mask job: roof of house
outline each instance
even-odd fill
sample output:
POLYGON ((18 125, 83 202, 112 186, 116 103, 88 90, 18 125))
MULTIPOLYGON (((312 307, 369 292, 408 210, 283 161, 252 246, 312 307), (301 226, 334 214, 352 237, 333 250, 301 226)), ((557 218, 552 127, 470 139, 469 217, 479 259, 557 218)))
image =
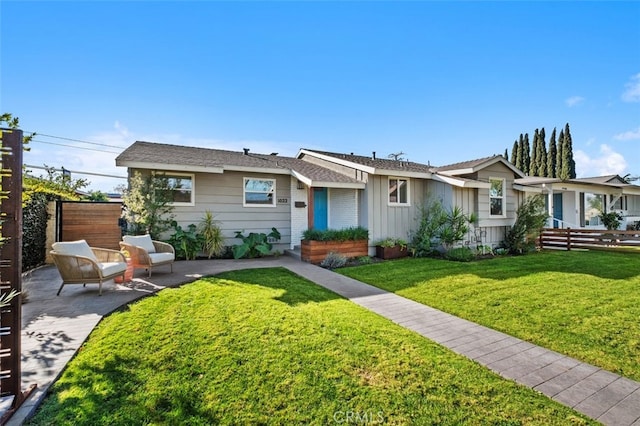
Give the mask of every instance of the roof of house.
POLYGON ((447 175, 460 175, 471 174, 491 165, 500 162, 502 163, 510 169, 518 176, 523 177, 524 175, 522 171, 517 168, 511 163, 505 159, 502 155, 492 155, 494 156, 485 157, 473 160, 437 167, 433 167, 434 172, 447 175))
POLYGON ((569 188, 573 190, 580 190, 580 188, 599 188, 601 189, 606 188, 615 189, 617 192, 621 190, 623 194, 627 194, 640 195, 640 186, 624 182, 618 175, 608 175, 606 176, 570 179, 564 180, 557 178, 530 176, 526 176, 515 180, 515 184, 524 186, 541 188, 546 185, 555 188, 554 184, 559 184, 558 189, 563 190, 569 188))
POLYGON ((295 158, 266 154, 258 154, 217 149, 185 146, 139 141, 137 141, 116 157, 116 165, 135 168, 160 169, 175 171, 221 173, 225 170, 248 171, 284 174, 291 174, 313 186, 353 187, 359 188, 364 187, 364 183, 343 174, 295 158))
POLYGON ((430 173, 431 166, 427 164, 417 163, 409 161, 380 158, 376 157, 374 152, 371 156, 356 155, 352 153, 348 154, 344 153, 337 153, 310 149, 302 148, 296 157, 301 158, 308 154, 330 161, 356 168, 363 166, 366 171, 373 173, 383 171, 411 172, 420 173, 430 173))

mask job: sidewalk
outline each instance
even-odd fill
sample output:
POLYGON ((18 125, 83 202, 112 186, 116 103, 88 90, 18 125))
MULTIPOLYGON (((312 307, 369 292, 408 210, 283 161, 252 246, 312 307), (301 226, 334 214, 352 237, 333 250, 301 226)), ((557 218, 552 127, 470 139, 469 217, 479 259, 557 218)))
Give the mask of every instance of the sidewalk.
POLYGON ((607 425, 627 425, 640 426, 640 383, 462 319, 316 266, 283 255, 278 258, 243 260, 180 261, 174 264, 174 274, 168 273, 168 267, 159 267, 148 280, 142 271, 138 271, 133 282, 126 285, 117 285, 112 282, 103 285, 103 296, 98 296, 97 285, 66 285, 59 296, 55 296, 61 280, 54 266, 46 266, 31 272, 23 281, 23 289, 28 291, 28 303, 23 305, 22 358, 22 376, 23 390, 35 383, 37 388, 7 424, 20 426, 43 399, 47 390, 104 315, 127 303, 166 288, 176 286, 205 276, 231 270, 282 266, 366 308, 383 316, 487 367, 504 377, 534 389, 607 425))

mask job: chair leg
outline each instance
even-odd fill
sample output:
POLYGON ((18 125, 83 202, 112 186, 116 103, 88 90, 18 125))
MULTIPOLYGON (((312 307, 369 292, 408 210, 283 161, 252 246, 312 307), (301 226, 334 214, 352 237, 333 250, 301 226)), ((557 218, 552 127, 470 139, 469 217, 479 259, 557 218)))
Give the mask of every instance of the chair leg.
POLYGON ((100 281, 99 284, 99 296, 102 296, 102 281, 100 281))
POLYGON ((151 278, 152 270, 152 269, 150 266, 148 269, 148 278, 151 278))
POLYGON ((65 284, 64 282, 60 287, 57 293, 57 296, 59 296, 61 291, 65 284))

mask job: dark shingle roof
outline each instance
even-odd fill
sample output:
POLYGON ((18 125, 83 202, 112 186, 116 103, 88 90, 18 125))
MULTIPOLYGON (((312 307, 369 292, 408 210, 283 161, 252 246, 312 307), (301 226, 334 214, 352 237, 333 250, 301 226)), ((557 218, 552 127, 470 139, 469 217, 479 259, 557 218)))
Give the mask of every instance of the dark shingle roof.
POLYGON ((137 141, 120 154, 116 159, 116 165, 125 165, 132 163, 146 163, 162 165, 188 166, 210 168, 241 167, 263 169, 280 169, 284 172, 293 170, 314 181, 340 183, 358 183, 356 179, 300 159, 273 155, 248 153, 208 148, 194 147, 137 141))
POLYGON ((471 169, 493 160, 497 155, 485 157, 477 159, 461 162, 451 164, 437 167, 434 167, 434 170, 442 172, 443 171, 454 170, 467 169, 471 169))
POLYGON ((367 156, 329 152, 310 149, 304 149, 304 151, 315 153, 329 157, 376 169, 387 170, 407 171, 425 173, 429 173, 431 167, 428 165, 407 161, 378 158, 373 159, 373 156, 367 156))

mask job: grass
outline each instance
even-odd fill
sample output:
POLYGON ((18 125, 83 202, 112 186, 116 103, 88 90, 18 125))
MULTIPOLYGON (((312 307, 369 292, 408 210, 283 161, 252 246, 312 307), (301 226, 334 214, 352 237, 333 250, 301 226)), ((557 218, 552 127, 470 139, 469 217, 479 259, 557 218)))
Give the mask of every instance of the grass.
POLYGON ((360 422, 395 424, 592 424, 590 420, 532 390, 503 379, 488 370, 281 268, 230 272, 177 288, 164 290, 104 319, 68 366, 29 425, 63 424, 323 424, 360 422))
POLYGON ((467 263, 460 263, 434 259, 407 259, 339 270, 341 273, 416 301, 512 335, 636 380, 640 380, 640 264, 639 254, 600 252, 556 252, 551 251, 518 257, 506 257, 467 263))

